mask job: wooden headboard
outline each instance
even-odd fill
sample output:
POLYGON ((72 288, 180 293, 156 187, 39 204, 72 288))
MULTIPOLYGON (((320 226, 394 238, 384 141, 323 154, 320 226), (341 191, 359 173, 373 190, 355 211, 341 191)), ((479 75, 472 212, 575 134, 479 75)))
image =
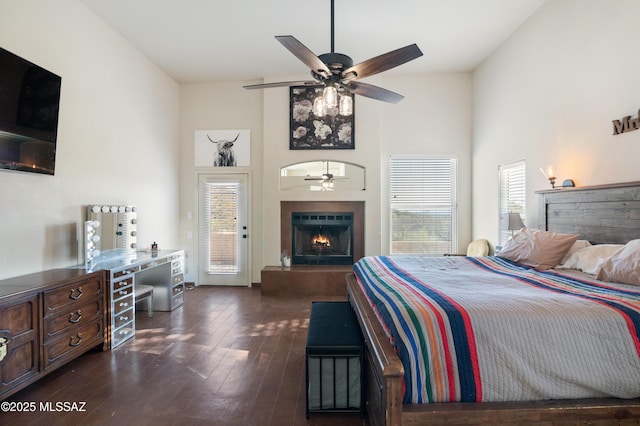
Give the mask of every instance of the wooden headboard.
POLYGON ((581 239, 589 240, 592 244, 624 244, 633 239, 640 239, 640 182, 623 183, 575 188, 566 188, 538 191, 539 197, 538 228, 557 232, 581 234, 581 239))

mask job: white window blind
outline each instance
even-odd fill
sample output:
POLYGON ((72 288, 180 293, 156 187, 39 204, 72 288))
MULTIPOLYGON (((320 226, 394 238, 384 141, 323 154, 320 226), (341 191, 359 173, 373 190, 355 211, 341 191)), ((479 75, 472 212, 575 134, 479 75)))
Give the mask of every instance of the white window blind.
POLYGON ((205 238, 208 238, 209 265, 208 269, 209 273, 238 273, 238 227, 237 220, 239 213, 239 192, 240 184, 236 182, 216 182, 214 183, 206 183, 205 209, 207 220, 205 220, 205 238))
POLYGON ((391 221, 391 254, 436 254, 453 253, 457 251, 457 226, 456 169, 457 162, 456 158, 408 156, 390 158, 390 199, 391 221))
MULTIPOLYGON (((519 213, 523 222, 526 223, 525 217, 526 207, 526 164, 525 160, 520 160, 515 162, 499 166, 499 191, 500 209, 499 207, 500 218, 509 213, 519 213)), ((499 239, 500 245, 503 245, 512 234, 512 231, 501 229, 499 227, 499 239)))

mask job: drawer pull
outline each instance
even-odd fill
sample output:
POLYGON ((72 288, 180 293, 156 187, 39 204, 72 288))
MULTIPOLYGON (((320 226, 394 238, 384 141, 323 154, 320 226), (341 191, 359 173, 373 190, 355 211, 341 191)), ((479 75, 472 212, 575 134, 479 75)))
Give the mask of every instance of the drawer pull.
POLYGON ((71 323, 75 323, 79 322, 82 316, 82 313, 80 309, 73 313, 73 312, 69 314, 69 322, 71 323))
POLYGON ((120 305, 121 307, 125 307, 129 305, 128 304, 127 302, 121 302, 120 305))
POLYGON ((82 287, 78 287, 77 289, 73 289, 70 291, 70 295, 69 297, 74 300, 79 300, 83 293, 82 287), (77 295, 76 293, 77 291, 77 295))
POLYGON ((120 290, 119 293, 121 295, 127 295, 128 293, 128 291, 124 290, 120 290))
POLYGON ((122 321, 126 321, 130 318, 127 316, 120 316, 119 320, 120 319, 122 321))
POLYGON ((74 337, 72 336, 70 337, 70 341, 69 345, 73 347, 79 346, 82 340, 82 338, 81 333, 78 333, 75 338, 76 339, 74 342, 74 337))

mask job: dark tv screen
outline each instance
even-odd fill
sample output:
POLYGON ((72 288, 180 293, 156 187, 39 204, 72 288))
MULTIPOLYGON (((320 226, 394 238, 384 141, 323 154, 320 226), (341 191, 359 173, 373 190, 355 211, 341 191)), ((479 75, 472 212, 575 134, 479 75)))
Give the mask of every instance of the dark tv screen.
POLYGON ((60 77, 0 47, 0 169, 15 170, 53 175, 55 171, 55 161, 61 81, 60 77))

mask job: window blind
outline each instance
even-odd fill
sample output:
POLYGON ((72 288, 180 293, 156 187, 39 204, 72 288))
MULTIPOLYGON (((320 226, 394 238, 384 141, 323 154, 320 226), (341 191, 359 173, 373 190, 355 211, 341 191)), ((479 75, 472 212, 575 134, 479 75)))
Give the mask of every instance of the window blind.
POLYGON ((390 195, 391 225, 391 254, 443 254, 457 251, 457 229, 456 170, 457 160, 453 158, 435 157, 402 156, 390 158, 390 195))
POLYGON ((236 182, 216 182, 214 183, 206 183, 205 211, 206 215, 204 235, 207 240, 209 256, 209 265, 207 269, 209 273, 238 273, 238 230, 237 219, 239 215, 239 194, 240 184, 236 182))
MULTIPOLYGON (((499 215, 500 218, 509 213, 519 213, 524 223, 526 223, 525 217, 526 209, 526 164, 525 160, 520 160, 515 162, 499 166, 499 198, 500 202, 499 215)), ((499 227, 499 239, 500 245, 503 245, 512 234, 512 231, 501 229, 499 227)))

